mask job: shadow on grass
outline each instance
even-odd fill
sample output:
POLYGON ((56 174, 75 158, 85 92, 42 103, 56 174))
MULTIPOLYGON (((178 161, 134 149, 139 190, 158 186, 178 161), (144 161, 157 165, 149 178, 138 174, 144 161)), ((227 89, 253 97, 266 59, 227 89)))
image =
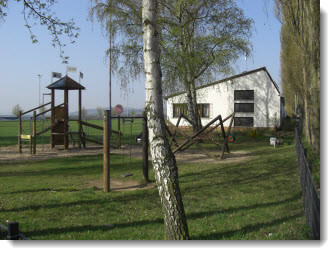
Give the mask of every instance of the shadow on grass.
POLYGON ((269 222, 260 223, 254 224, 250 224, 244 227, 239 229, 214 233, 202 235, 195 236, 191 239, 196 240, 215 240, 228 239, 234 236, 235 235, 244 235, 248 233, 255 232, 265 227, 268 227, 275 226, 287 221, 298 218, 303 216, 303 212, 295 214, 294 215, 273 220, 269 222))
POLYGON ((60 192, 74 192, 81 191, 84 189, 63 189, 55 188, 57 189, 45 188, 41 188, 43 189, 26 190, 19 190, 10 192, 6 192, 0 193, 1 194, 5 195, 16 194, 27 193, 42 192, 46 191, 53 192, 51 191, 60 192))
POLYGON ((136 221, 124 223, 115 223, 103 225, 98 225, 94 226, 94 225, 72 226, 61 228, 52 228, 39 230, 29 231, 24 232, 25 237, 26 236, 34 236, 32 237, 40 236, 44 236, 50 234, 61 234, 73 232, 82 233, 90 231, 110 231, 117 228, 118 229, 133 227, 138 227, 148 225, 157 224, 162 225, 164 222, 163 218, 156 218, 158 219, 148 220, 136 221))
MULTIPOLYGON (((101 225, 95 226, 91 225, 77 226, 72 226, 60 228, 53 228, 39 230, 29 231, 23 233, 27 236, 43 236, 49 234, 60 234, 72 232, 78 232, 97 231, 108 231, 117 228, 139 227, 147 225, 156 224, 163 224, 164 222, 163 218, 155 218, 157 219, 147 220, 135 221, 124 223, 113 223, 108 225, 101 225)), ((260 208, 269 207, 292 202, 297 200, 301 198, 301 194, 296 194, 290 198, 279 201, 260 204, 256 204, 248 206, 234 207, 226 209, 191 213, 187 213, 187 219, 195 219, 212 216, 213 215, 230 213, 237 212, 243 210, 250 210, 260 208)), ((205 235, 196 237, 195 239, 219 239, 223 236, 231 236, 235 233, 243 231, 244 232, 250 232, 255 231, 262 227, 266 226, 275 225, 288 220, 292 218, 301 216, 302 213, 293 216, 279 219, 273 221, 269 223, 261 223, 253 225, 249 225, 239 230, 212 234, 207 236, 205 235)), ((75 205, 79 203, 81 204, 89 202, 90 203, 97 203, 97 200, 92 200, 90 201, 84 201, 72 203, 67 203, 66 206, 71 206, 75 205)), ((51 206, 46 206, 43 208, 50 208, 62 206, 61 204, 51 206)))

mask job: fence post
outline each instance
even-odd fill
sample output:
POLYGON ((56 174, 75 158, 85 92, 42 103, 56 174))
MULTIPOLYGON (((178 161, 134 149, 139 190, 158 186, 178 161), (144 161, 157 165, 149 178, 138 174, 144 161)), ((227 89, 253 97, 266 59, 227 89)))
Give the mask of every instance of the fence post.
POLYGON ((120 115, 118 115, 118 147, 120 150, 121 146, 121 138, 120 123, 120 115))
POLYGON ((142 139, 141 137, 142 145, 142 171, 144 180, 148 183, 149 182, 148 171, 148 150, 149 144, 148 139, 148 135, 147 118, 145 110, 143 113, 142 130, 142 139))
POLYGON ((21 114, 21 110, 19 110, 18 117, 19 130, 18 141, 19 149, 18 147, 18 152, 21 153, 22 153, 22 149, 21 138, 22 129, 21 114))
POLYGON ((9 223, 8 224, 8 239, 11 240, 19 240, 19 224, 16 222, 11 222, 9 223))
POLYGON ((110 132, 110 112, 109 110, 105 110, 104 123, 104 127, 103 146, 103 178, 104 192, 109 192, 110 190, 110 132))
POLYGON ((33 141, 33 153, 35 156, 36 152, 36 111, 34 111, 33 114, 33 139, 32 137, 33 141))

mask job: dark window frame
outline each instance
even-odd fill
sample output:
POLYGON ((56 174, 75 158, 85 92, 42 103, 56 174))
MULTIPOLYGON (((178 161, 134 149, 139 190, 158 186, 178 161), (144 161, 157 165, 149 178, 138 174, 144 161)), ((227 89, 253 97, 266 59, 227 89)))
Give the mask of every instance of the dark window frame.
POLYGON ((254 100, 254 90, 234 90, 234 98, 235 102, 237 100, 254 100))
MULTIPOLYGON (((210 107, 211 107, 209 103, 203 103, 201 104, 197 104, 200 117, 209 119, 210 117, 210 107), (204 105, 208 106, 208 116, 205 116, 204 114, 203 107, 204 105)), ((176 108, 179 107, 179 108, 183 108, 180 112, 184 114, 186 116, 188 116, 187 111, 187 104, 185 103, 175 103, 177 104, 173 104, 173 118, 179 118, 180 114, 178 116, 177 112, 178 112, 176 108)))
POLYGON ((178 107, 181 108, 183 108, 181 112, 182 113, 187 116, 187 104, 183 103, 176 103, 178 104, 173 104, 173 118, 179 118, 180 114, 178 115, 174 114, 177 113, 177 110, 174 109, 178 107))
POLYGON ((208 103, 204 103, 200 104, 197 104, 199 110, 199 114, 201 118, 210 118, 210 104, 208 103), (208 106, 208 116, 205 116, 204 113, 203 107, 204 105, 208 106))
POLYGON ((254 117, 234 117, 234 127, 254 127, 254 117), (252 120, 248 122, 250 122, 250 124, 246 123, 248 124, 245 124, 246 122, 241 125, 237 125, 235 124, 237 123, 239 124, 239 120, 244 120, 242 119, 247 120, 252 120))
POLYGON ((254 113, 254 103, 234 103, 234 112, 239 112, 250 113, 254 113))

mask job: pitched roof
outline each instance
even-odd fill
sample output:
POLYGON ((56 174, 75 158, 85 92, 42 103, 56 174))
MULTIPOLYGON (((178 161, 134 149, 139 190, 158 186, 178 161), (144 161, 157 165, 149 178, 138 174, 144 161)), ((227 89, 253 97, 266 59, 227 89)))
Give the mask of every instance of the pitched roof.
POLYGON ((80 84, 72 79, 66 75, 62 78, 46 87, 46 88, 50 89, 63 90, 82 90, 86 88, 80 84))
MULTIPOLYGON (((239 73, 241 74, 236 75, 226 78, 220 80, 207 84, 206 84, 196 87, 196 90, 204 88, 211 86, 213 86, 217 84, 231 80, 238 78, 257 72, 261 71, 265 71, 271 80, 272 82, 279 94, 281 94, 279 88, 267 70, 266 67, 262 67, 250 71, 239 73)), ((175 93, 165 97, 163 98, 166 99, 180 95, 185 93, 185 91, 183 91, 181 92, 175 93)))

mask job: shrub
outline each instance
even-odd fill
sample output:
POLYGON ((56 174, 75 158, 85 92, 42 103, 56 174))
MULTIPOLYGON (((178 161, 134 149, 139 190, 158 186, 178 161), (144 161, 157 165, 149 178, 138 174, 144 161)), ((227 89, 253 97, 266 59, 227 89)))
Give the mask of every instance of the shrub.
POLYGON ((260 136, 261 134, 261 133, 258 129, 254 128, 252 129, 248 132, 248 134, 249 136, 253 138, 256 138, 260 136))
POLYGON ((294 131, 295 124, 295 120, 289 117, 285 117, 287 118, 283 118, 282 123, 282 128, 280 128, 284 131, 294 131))

